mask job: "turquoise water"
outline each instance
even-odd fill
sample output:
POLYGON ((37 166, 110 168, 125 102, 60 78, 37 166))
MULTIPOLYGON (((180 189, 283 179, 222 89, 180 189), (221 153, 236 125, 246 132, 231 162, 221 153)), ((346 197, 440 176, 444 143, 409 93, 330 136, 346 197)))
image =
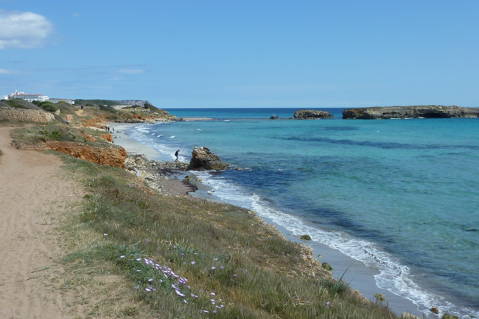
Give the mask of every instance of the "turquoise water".
POLYGON ((294 109, 187 109, 181 110, 171 109, 171 113, 183 117, 212 117, 220 120, 213 121, 142 125, 129 129, 129 135, 164 152, 170 158, 177 147, 186 161, 193 146, 206 145, 226 161, 247 170, 230 170, 218 175, 198 173, 212 189, 214 196, 238 205, 254 209, 261 215, 296 234, 310 233, 314 240, 332 247, 378 271, 375 279, 378 286, 413 301, 424 311, 433 306, 465 317, 479 314, 479 119, 363 120, 340 120, 340 110, 334 110, 337 119, 316 121, 264 120, 274 114, 287 119, 294 109))

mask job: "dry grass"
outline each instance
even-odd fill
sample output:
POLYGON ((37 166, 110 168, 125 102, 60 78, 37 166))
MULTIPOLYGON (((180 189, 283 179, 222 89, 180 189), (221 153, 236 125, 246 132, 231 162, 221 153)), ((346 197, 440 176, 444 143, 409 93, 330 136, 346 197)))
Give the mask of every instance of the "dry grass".
POLYGON ((98 317, 127 317, 158 316, 162 318, 387 318, 397 318, 383 306, 366 302, 341 281, 335 281, 316 263, 305 257, 305 248, 284 239, 273 229, 263 223, 252 213, 236 207, 187 197, 172 197, 159 195, 138 184, 132 176, 119 169, 103 167, 64 156, 69 170, 83 182, 87 193, 80 213, 72 216, 65 234, 71 253, 64 260, 75 275, 70 287, 97 286, 100 299, 90 311, 98 317), (114 285, 107 283, 111 279, 114 285))
POLYGON ((26 146, 35 146, 48 141, 64 141, 84 143, 93 146, 110 146, 112 145, 100 137, 106 132, 87 128, 78 128, 69 126, 54 122, 49 124, 43 125, 32 126, 24 128, 20 128, 16 129, 11 132, 12 139, 13 144, 19 147, 26 146), (93 142, 88 139, 88 135, 92 137, 96 140, 93 142))

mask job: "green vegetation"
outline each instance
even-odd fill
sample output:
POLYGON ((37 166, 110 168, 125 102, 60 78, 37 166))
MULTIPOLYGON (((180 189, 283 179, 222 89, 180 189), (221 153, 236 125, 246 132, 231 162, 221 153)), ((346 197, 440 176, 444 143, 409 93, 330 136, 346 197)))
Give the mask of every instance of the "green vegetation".
POLYGON ((58 110, 59 109, 58 104, 47 101, 42 102, 38 101, 35 101, 32 103, 40 107, 44 110, 50 112, 54 112, 58 110))
POLYGON ((119 104, 118 101, 113 100, 97 99, 76 99, 75 102, 76 105, 95 106, 111 106, 119 104))
POLYGON ((139 313, 166 318, 391 318, 396 318, 385 306, 368 302, 356 294, 342 280, 334 281, 320 265, 305 257, 306 252, 302 246, 284 239, 271 227, 264 224, 251 212, 230 205, 215 203, 189 197, 179 197, 159 195, 148 189, 124 170, 100 166, 63 155, 67 167, 83 184, 87 193, 84 197, 80 214, 72 216, 65 234, 69 237, 74 249, 65 259, 66 265, 75 269, 72 273, 81 273, 82 268, 91 277, 112 273, 126 279, 135 299, 114 313, 119 317, 140 317, 139 313))
POLYGON ((38 109, 38 107, 32 103, 29 102, 22 99, 14 99, 10 100, 0 100, 0 107, 4 106, 7 107, 17 108, 24 109, 38 109))
POLYGON ((16 129, 11 132, 12 139, 14 144, 19 147, 36 145, 39 143, 50 141, 63 141, 78 142, 88 144, 94 146, 111 145, 99 137, 104 132, 86 128, 76 128, 54 122, 54 123, 49 124, 16 129), (93 142, 87 138, 90 136, 96 140, 93 142))

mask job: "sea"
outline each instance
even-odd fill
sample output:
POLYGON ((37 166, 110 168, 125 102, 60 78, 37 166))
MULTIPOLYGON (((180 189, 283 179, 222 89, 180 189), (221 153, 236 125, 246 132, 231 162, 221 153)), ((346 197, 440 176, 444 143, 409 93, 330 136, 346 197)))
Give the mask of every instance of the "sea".
POLYGON ((410 301, 420 313, 431 317, 430 307, 436 307, 443 313, 451 313, 463 318, 479 318, 479 119, 465 119, 342 120, 341 115, 342 109, 320 109, 332 112, 335 118, 322 120, 290 120, 295 109, 280 108, 276 109, 195 108, 191 109, 166 109, 178 117, 200 117, 214 120, 130 125, 125 131, 128 137, 158 150, 158 159, 173 160, 175 150, 180 149, 180 160, 188 161, 193 147, 206 146, 235 168, 218 174, 203 172, 196 173, 208 190, 203 195, 253 210, 260 216, 277 226, 293 239, 307 233, 312 239, 311 243, 333 250, 368 269, 376 289, 410 301), (272 115, 279 116, 276 120, 269 119, 272 115))

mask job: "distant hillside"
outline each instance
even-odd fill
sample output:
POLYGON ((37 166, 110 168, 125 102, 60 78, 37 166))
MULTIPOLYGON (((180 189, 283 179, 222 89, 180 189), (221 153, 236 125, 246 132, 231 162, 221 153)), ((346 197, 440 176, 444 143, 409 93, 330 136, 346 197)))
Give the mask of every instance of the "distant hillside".
POLYGON ((93 105, 104 106, 125 105, 129 105, 136 106, 145 107, 145 105, 153 105, 146 100, 117 100, 95 99, 76 99, 75 102, 76 104, 85 105, 93 105))

